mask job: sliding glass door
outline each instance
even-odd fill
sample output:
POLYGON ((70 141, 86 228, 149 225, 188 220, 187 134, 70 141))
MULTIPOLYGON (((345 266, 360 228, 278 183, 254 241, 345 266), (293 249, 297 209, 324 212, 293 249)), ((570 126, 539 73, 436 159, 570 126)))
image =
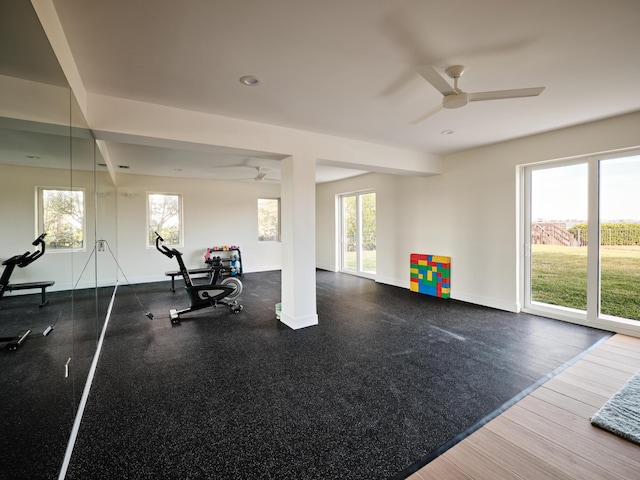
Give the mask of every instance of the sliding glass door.
POLYGON ((602 160, 599 163, 599 202, 600 232, 599 253, 600 275, 600 303, 599 307, 601 316, 610 316, 636 320, 640 320, 640 155, 602 160))
POLYGON ((555 306, 585 312, 587 308, 587 249, 584 235, 574 234, 574 225, 587 225, 588 213, 587 163, 581 163, 550 168, 531 169, 529 177, 530 193, 529 251, 528 274, 528 288, 529 304, 535 303, 555 306))
POLYGON ((341 271, 358 274, 365 276, 373 276, 376 272, 376 195, 374 191, 363 193, 347 194, 340 196, 341 238, 341 271))
POLYGON ((588 319, 629 320, 640 321, 640 300, 637 294, 640 289, 640 155, 618 155, 614 157, 589 158, 578 161, 530 166, 524 169, 524 193, 523 306, 525 310, 583 321, 588 319))

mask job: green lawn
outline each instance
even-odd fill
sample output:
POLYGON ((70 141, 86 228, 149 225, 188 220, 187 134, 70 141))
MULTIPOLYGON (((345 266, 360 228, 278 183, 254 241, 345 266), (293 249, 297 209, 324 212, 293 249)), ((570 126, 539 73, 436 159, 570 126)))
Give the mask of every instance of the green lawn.
MULTIPOLYGON (((534 301, 584 310, 586 310, 587 268, 587 247, 568 247, 545 245, 534 245, 532 249, 532 296, 534 301)), ((634 246, 626 247, 620 246, 610 247, 604 245, 601 249, 601 313, 640 321, 640 247, 634 246)))
MULTIPOLYGON (((372 251, 363 251, 362 253, 363 271, 375 273, 376 269, 376 251, 374 250, 372 251)), ((347 252, 345 260, 345 267, 351 270, 357 270, 357 261, 356 252, 347 252)))

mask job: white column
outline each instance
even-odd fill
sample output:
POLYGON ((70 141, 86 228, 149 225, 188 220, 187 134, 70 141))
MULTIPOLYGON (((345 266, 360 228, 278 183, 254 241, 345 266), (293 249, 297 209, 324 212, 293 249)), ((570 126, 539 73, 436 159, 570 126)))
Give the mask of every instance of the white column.
POLYGON ((298 329, 318 324, 316 301, 315 202, 315 159, 310 156, 296 155, 282 161, 281 170, 281 225, 282 247, 281 322, 293 329, 298 329))

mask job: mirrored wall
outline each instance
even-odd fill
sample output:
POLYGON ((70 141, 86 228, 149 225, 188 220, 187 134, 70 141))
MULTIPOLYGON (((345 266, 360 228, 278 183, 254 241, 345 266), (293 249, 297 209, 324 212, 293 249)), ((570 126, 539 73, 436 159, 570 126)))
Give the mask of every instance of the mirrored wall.
POLYGON ((31 5, 28 0, 7 0, 0 3, 0 257, 3 279, 0 294, 0 406, 4 425, 0 443, 3 454, 2 474, 12 478, 56 478, 61 467, 66 447, 104 321, 116 278, 115 189, 108 173, 97 165, 104 163, 91 133, 31 5))

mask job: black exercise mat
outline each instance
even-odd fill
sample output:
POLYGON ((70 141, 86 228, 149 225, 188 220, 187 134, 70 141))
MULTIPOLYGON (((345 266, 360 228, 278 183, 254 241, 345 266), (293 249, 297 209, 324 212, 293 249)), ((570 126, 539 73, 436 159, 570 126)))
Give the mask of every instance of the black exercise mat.
POLYGON ((525 314, 515 314, 419 294, 348 275, 319 271, 317 281, 319 325, 294 331, 275 320, 274 307, 280 300, 280 272, 251 273, 244 275, 243 312, 233 315, 227 308, 207 309, 185 316, 179 326, 170 325, 168 310, 188 305, 185 291, 170 292, 169 282, 146 285, 140 296, 144 309, 127 289, 119 289, 103 352, 68 474, 68 479, 169 478, 384 479, 398 475, 545 376, 610 333, 525 314), (150 321, 143 314, 150 309, 156 317, 150 321))

